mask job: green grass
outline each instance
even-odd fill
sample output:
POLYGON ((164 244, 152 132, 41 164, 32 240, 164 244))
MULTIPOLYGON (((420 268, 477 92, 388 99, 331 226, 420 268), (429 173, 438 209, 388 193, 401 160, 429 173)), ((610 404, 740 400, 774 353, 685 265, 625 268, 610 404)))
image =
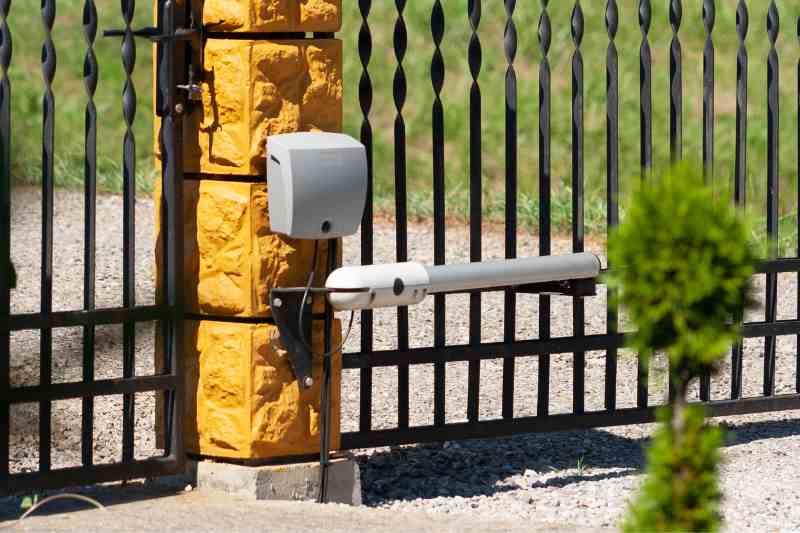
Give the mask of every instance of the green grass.
MULTIPOLYGON (((427 217, 432 210, 431 111, 433 100, 429 69, 433 47, 430 31, 431 0, 412 0, 405 11, 410 43, 404 64, 408 80, 408 99, 404 108, 408 141, 409 210, 413 216, 427 217)), ((447 27, 442 49, 447 70, 443 97, 445 108, 447 215, 464 219, 468 211, 469 79, 466 50, 471 33, 467 16, 467 0, 443 0, 447 27)), ((42 87, 39 60, 42 31, 38 5, 14 2, 9 20, 14 38, 14 57, 10 74, 13 87, 14 173, 18 180, 34 182, 40 180, 41 97, 42 87)), ((83 178, 83 110, 86 101, 81 76, 85 45, 81 31, 81 0, 59 0, 54 34, 60 57, 55 86, 57 102, 57 184, 79 187, 83 178)), ((585 61, 586 193, 587 229, 601 237, 605 223, 606 168, 605 153, 606 103, 604 1, 584 2, 586 30, 583 46, 585 61)), ((483 1, 483 16, 479 33, 483 45, 482 92, 483 169, 486 213, 490 219, 502 220, 504 164, 504 82, 506 63, 503 51, 504 10, 500 2, 483 1)), ((538 215, 538 64, 541 58, 536 29, 540 2, 518 2, 515 19, 520 37, 516 65, 519 82, 520 222, 535 228, 538 215)), ((397 13, 393 1, 374 1, 370 18, 374 44, 370 68, 375 94, 371 117, 375 138, 376 205, 387 214, 393 214, 394 168, 393 134, 396 112, 391 91, 396 62, 392 42, 397 13)), ((570 221, 571 77, 570 61, 574 48, 569 31, 571 2, 551 2, 553 37, 550 57, 553 75, 552 132, 553 224, 556 231, 568 231, 570 221)), ((748 148, 748 201, 751 214, 759 220, 765 213, 766 159, 766 56, 769 48, 765 28, 767 1, 752 1, 748 46, 750 58, 750 94, 748 148)), ((782 239, 786 247, 796 244, 796 87, 798 47, 794 29, 794 13, 783 2, 781 10, 783 29, 778 45, 781 61, 781 191, 782 239)), ((736 36, 734 2, 718 2, 716 43, 717 115, 715 191, 727 197, 731 195, 735 133, 736 36)), ((639 45, 641 40, 634 0, 619 2, 621 23, 617 41, 620 57, 621 172, 623 197, 639 182, 639 45)), ((101 67, 101 80, 96 97, 100 115, 100 186, 107 190, 119 190, 123 126, 120 98, 124 80, 119 51, 120 40, 98 38, 97 52, 101 67)), ((700 16, 701 0, 686 0, 681 38, 684 49, 684 151, 687 158, 701 160, 703 29, 700 16)), ((654 2, 651 40, 654 62, 654 140, 656 165, 668 164, 668 49, 671 36, 665 2, 654 2)), ((152 180, 151 62, 149 44, 140 42, 135 83, 140 98, 135 130, 139 150, 137 166, 140 186, 146 189, 152 180)), ((345 131, 358 137, 361 125, 358 89, 361 68, 356 47, 361 20, 356 1, 346 0, 342 37, 345 41, 345 131)), ((102 29, 121 26, 117 0, 97 0, 102 29)), ((150 2, 139 1, 136 25, 150 24, 150 2)))
MULTIPOLYGON (((8 21, 13 39, 13 54, 9 76, 12 88, 12 173, 19 183, 37 183, 41 182, 42 142, 42 105, 43 83, 40 62, 41 46, 44 34, 38 2, 13 2, 8 21)), ((55 181, 58 186, 79 187, 84 183, 84 115, 87 99, 83 81, 83 65, 86 48, 82 25, 83 0, 57 0, 57 13, 52 35, 57 49, 57 70, 53 85, 56 103, 55 181)), ((120 52, 121 39, 101 37, 104 30, 122 27, 122 18, 118 0, 96 0, 100 20, 95 50, 100 67, 100 79, 95 98, 98 115, 98 188, 104 191, 120 191, 122 182, 122 146, 125 127, 122 115, 121 96, 125 81, 120 52)), ((142 190, 149 190, 154 174, 152 148, 153 130, 151 84, 151 50, 148 42, 137 40, 137 67, 134 74, 134 85, 139 97, 134 132, 137 143, 137 183, 142 190)), ((149 2, 140 0, 134 28, 150 24, 152 13, 149 2)))

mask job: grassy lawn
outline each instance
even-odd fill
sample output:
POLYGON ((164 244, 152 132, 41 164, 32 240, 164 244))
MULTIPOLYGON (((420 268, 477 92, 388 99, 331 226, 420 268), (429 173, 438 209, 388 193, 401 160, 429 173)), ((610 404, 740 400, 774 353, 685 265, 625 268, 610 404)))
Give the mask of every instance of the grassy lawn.
MULTIPOLYGON (((405 11, 410 43, 404 65, 408 79, 408 99, 404 109, 408 140, 409 206, 412 214, 423 217, 431 213, 431 106, 433 99, 429 70, 433 48, 429 27, 431 0, 412 0, 405 11)), ((467 0, 444 0, 447 28, 442 50, 447 70, 443 97, 446 113, 446 165, 449 216, 464 218, 468 208, 469 79, 466 51, 471 32, 467 16, 467 0)), ((40 46, 43 35, 38 6, 15 1, 9 20, 14 38, 14 57, 10 74, 13 86, 15 176, 20 181, 38 181, 40 174, 41 99, 40 46)), ((54 36, 59 54, 59 68, 56 78, 58 184, 80 186, 83 173, 83 111, 86 100, 81 77, 85 45, 81 31, 81 0, 59 0, 54 36)), ((479 34, 483 45, 482 93, 483 167, 487 216, 502 220, 504 161, 504 81, 506 62, 502 49, 505 12, 500 1, 485 2, 479 34)), ((604 24, 604 1, 584 2, 586 33, 583 44, 586 68, 586 214, 588 230, 601 236, 605 219, 605 59, 607 40, 604 24)), ((533 227, 537 221, 538 172, 538 63, 541 58, 536 29, 540 2, 518 2, 515 19, 520 37, 516 65, 519 80, 520 220, 533 227)), ((392 41, 397 12, 393 1, 373 1, 371 20, 374 48, 370 70, 376 93, 371 118, 375 134, 376 201, 380 209, 391 215, 394 203, 393 125, 396 112, 392 96, 392 82, 396 64, 392 41)), ((553 76, 553 224, 557 231, 565 231, 570 224, 571 56, 574 48, 569 31, 571 2, 551 2, 553 41, 550 54, 553 76)), ((768 1, 749 2, 751 22, 747 41, 750 57, 750 87, 748 197, 751 214, 760 219, 765 211, 766 165, 766 58, 769 47, 765 29, 768 1)), ((795 14, 784 1, 781 10, 783 31, 778 42, 781 64, 781 190, 782 240, 785 248, 796 244, 796 87, 798 48, 795 32, 795 14)), ((623 195, 639 182, 639 45, 641 38, 634 0, 619 2, 621 23, 617 40, 620 56, 621 169, 623 195)), ((717 51, 717 116, 715 188, 720 195, 730 196, 734 156, 736 52, 735 2, 719 2, 715 40, 717 51)), ((124 81, 117 39, 98 38, 96 48, 101 67, 101 79, 96 98, 100 116, 100 158, 101 188, 119 190, 123 126, 120 97, 124 81)), ((687 158, 701 160, 702 77, 702 49, 705 36, 700 17, 701 0, 686 0, 681 35, 684 48, 684 151, 687 158)), ((660 166, 668 163, 668 49, 671 31, 667 21, 667 2, 654 2, 651 38, 654 62, 655 162, 660 166)), ((358 137, 362 118, 357 98, 361 67, 357 52, 357 37, 361 22, 357 1, 347 0, 343 36, 345 40, 345 130, 358 137)), ((152 180, 151 141, 150 48, 140 41, 135 84, 140 97, 136 125, 140 186, 146 190, 152 180)), ((119 3, 115 0, 97 0, 102 29, 120 26, 119 3)), ((139 0, 137 25, 149 24, 151 3, 139 0)))

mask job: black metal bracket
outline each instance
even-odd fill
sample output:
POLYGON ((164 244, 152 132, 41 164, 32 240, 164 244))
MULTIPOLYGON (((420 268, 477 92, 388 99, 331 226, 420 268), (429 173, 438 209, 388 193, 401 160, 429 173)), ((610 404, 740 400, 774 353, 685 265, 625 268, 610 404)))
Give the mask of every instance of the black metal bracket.
POLYGON ((597 278, 591 278, 589 279, 565 280, 542 283, 528 284, 517 287, 516 292, 524 294, 540 294, 561 295, 577 297, 588 297, 597 295, 597 278))
MULTIPOLYGON (((204 56, 203 52, 204 36, 204 29, 200 20, 201 16, 192 9, 189 18, 189 27, 183 28, 177 28, 172 35, 162 27, 162 17, 159 17, 159 24, 155 27, 146 27, 129 31, 134 37, 147 39, 154 43, 168 41, 188 43, 190 51, 187 55, 187 64, 186 83, 176 85, 175 88, 186 93, 186 105, 191 105, 202 100, 202 83, 204 75, 204 56)), ((112 29, 103 31, 103 37, 125 37, 128 33, 128 29, 112 29)))
MULTIPOLYGON (((312 367, 312 354, 309 346, 312 332, 312 302, 304 302, 304 297, 306 292, 304 288, 277 288, 270 291, 270 302, 273 318, 281 336, 281 340, 288 355, 294 374, 302 390, 313 386, 312 367), (303 316, 303 332, 299 329, 301 312, 303 316)), ((309 296, 309 301, 313 296, 309 296)))

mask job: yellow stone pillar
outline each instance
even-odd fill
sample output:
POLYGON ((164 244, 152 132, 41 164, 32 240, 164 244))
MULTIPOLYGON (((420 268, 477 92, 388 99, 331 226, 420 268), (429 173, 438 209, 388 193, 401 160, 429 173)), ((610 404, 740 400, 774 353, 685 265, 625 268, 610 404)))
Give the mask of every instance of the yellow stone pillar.
MULTIPOLYGON (((257 460, 319 452, 319 386, 303 392, 295 379, 269 310, 268 295, 270 288, 304 285, 312 266, 314 242, 286 238, 270 232, 265 173, 267 136, 298 131, 341 131, 342 119, 342 42, 332 38, 273 38, 271 34, 331 33, 341 26, 341 0, 204 0, 203 24, 213 37, 206 40, 203 55, 202 101, 188 108, 184 123, 184 271, 187 320, 184 362, 186 373, 185 430, 188 453, 214 457, 257 460)), ((341 356, 333 357, 332 446, 339 447, 341 356)), ((317 267, 317 282, 323 281, 327 248, 323 244, 317 267)), ((321 352, 322 322, 314 324, 315 351, 321 352)), ((313 367, 314 383, 321 383, 321 360, 315 358, 313 367)), ((341 335, 341 324, 336 321, 333 334, 334 346, 341 335)), ((156 262, 157 276, 163 276, 159 247, 156 262)), ((164 355, 159 353, 155 364, 160 365, 164 355)))

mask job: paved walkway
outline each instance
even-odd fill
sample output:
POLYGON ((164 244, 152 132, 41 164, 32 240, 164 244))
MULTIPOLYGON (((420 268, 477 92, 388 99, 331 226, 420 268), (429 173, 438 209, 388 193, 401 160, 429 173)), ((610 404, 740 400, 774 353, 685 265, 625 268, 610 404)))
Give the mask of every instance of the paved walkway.
POLYGON ((177 531, 208 532, 272 531, 289 532, 313 531, 342 532, 362 531, 379 532, 399 531, 408 532, 463 532, 600 531, 552 524, 534 524, 518 521, 480 520, 464 515, 429 514, 421 512, 403 512, 297 502, 252 502, 230 497, 224 494, 200 491, 180 491, 158 486, 135 483, 126 486, 114 485, 80 491, 106 505, 105 510, 87 509, 88 505, 80 502, 56 501, 48 504, 21 523, 14 522, 19 515, 19 499, 0 500, 0 531, 111 532, 146 531, 169 532, 177 531))

